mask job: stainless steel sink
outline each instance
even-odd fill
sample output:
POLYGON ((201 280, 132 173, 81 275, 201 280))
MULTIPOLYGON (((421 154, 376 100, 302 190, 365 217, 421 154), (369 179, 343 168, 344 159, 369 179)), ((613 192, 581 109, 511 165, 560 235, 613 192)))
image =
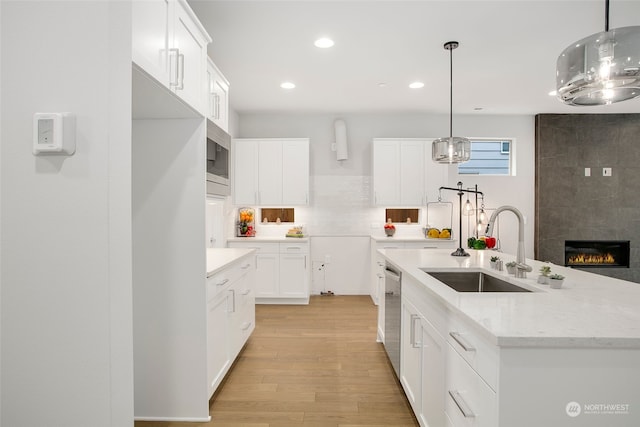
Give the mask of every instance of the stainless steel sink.
POLYGON ((423 269, 424 272, 450 287, 456 291, 461 292, 532 292, 524 288, 482 272, 472 272, 468 271, 458 272, 438 272, 428 271, 423 269))

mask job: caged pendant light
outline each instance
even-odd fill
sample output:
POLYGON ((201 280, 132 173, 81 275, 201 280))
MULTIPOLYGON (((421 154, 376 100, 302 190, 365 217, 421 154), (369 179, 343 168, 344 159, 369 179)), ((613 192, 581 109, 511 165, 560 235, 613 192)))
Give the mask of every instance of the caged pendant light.
POLYGON ((630 99, 640 96, 640 26, 630 26, 609 30, 609 0, 605 0, 605 28, 604 32, 595 33, 572 44, 561 53, 557 61, 556 80, 557 98, 566 104, 577 106, 584 106, 605 105, 630 99))
POLYGON ((450 106, 449 137, 444 137, 434 140, 432 144, 432 160, 439 163, 450 164, 467 162, 470 158, 471 142, 467 138, 461 137, 454 137, 452 130, 452 107, 453 85, 453 76, 452 53, 460 44, 456 41, 450 41, 444 44, 444 49, 450 51, 450 106))

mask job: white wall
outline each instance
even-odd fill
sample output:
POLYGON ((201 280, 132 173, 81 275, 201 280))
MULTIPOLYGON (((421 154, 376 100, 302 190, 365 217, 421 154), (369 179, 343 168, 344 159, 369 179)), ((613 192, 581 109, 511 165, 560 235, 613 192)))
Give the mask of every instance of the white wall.
MULTIPOLYGON (((359 113, 337 114, 240 114, 238 138, 263 137, 310 137, 311 205, 304 208, 296 208, 296 222, 303 223, 312 236, 338 236, 336 244, 345 245, 344 236, 365 236, 383 233, 384 208, 371 206, 371 142, 373 138, 412 137, 438 137, 448 135, 449 116, 412 113, 400 114, 371 114, 359 113), (347 126, 349 160, 338 162, 330 148, 334 138, 333 121, 338 118, 344 119, 347 126)), ((517 207, 528 220, 525 230, 525 252, 533 257, 534 173, 534 118, 530 116, 513 116, 469 115, 454 117, 454 134, 469 137, 504 137, 515 138, 516 176, 506 177, 482 177, 458 176, 456 166, 450 166, 448 181, 441 185, 453 187, 461 180, 465 188, 478 184, 479 190, 485 193, 486 208, 494 208, 507 204, 517 207)), ((503 213, 500 219, 499 235, 505 252, 515 253, 517 245, 517 222, 511 213, 503 213)), ((421 225, 399 226, 397 235, 421 235, 421 225)), ((323 260, 327 245, 318 248, 311 239, 312 261, 318 262, 323 260)), ((454 201, 454 212, 458 210, 457 197, 454 192, 443 192, 443 199, 454 201)), ((257 232, 270 235, 277 229, 258 226, 257 232)), ((363 250, 355 237, 350 243, 352 252, 363 250)), ((466 217, 463 226, 463 241, 467 240, 466 217)), ((359 273, 355 273, 348 279, 359 280, 359 273)), ((453 231, 457 233, 457 217, 456 213, 453 231)), ((345 263, 349 258, 339 258, 345 263)), ((334 265, 342 271, 350 271, 334 265)), ((349 285, 357 288, 361 285, 349 285)))
POLYGON ((125 2, 3 1, 1 23, 1 122, 1 201, 2 365, 2 412, 0 422, 3 426, 125 426, 133 424, 131 289, 131 79, 130 6, 125 2), (77 152, 71 157, 33 156, 31 150, 33 113, 70 111, 77 115, 77 152))

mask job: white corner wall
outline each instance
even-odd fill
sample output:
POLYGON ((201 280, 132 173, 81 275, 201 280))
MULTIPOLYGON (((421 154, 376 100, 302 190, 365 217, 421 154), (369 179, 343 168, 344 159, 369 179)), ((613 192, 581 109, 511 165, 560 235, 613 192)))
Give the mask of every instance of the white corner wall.
POLYGON ((7 427, 60 426, 70 427, 133 426, 133 393, 131 291, 131 64, 130 3, 109 1, 2 1, 1 35, 1 188, 0 192, 1 312, 1 373, 2 387, 0 424, 7 427), (35 112, 75 112, 77 119, 77 152, 72 156, 32 156, 32 117, 35 112))

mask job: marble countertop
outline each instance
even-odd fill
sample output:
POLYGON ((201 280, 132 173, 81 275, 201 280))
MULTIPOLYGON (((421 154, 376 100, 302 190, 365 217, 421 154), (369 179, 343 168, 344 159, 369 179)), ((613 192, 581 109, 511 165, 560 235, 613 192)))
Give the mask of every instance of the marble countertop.
POLYGON ((234 248, 209 248, 206 253, 207 269, 207 277, 210 277, 234 262, 254 252, 254 249, 234 248))
POLYGON ((471 257, 452 257, 450 249, 395 249, 379 251, 388 261, 423 285, 428 295, 445 304, 450 310, 461 314, 475 325, 493 343, 500 346, 523 347, 585 347, 640 348, 640 284, 607 277, 584 271, 532 260, 526 260, 533 268, 526 279, 518 279, 504 271, 490 269, 489 258, 498 254, 504 263, 516 259, 512 255, 490 251, 467 250, 471 257), (420 268, 444 271, 451 270, 481 270, 535 291, 528 293, 469 293, 457 292, 423 272, 420 268), (561 289, 552 289, 547 285, 537 284, 538 269, 543 265, 551 265, 552 273, 565 275, 565 280, 561 289))

